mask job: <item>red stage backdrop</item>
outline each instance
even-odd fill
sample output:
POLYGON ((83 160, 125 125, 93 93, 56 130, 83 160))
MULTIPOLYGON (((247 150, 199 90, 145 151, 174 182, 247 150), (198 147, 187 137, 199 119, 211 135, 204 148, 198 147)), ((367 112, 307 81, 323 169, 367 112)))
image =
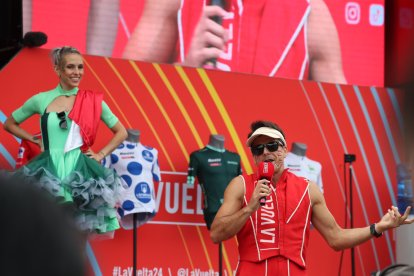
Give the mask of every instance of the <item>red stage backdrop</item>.
MULTIPOLYGON (((155 64, 90 56, 84 56, 85 74, 81 87, 103 91, 108 104, 126 127, 141 130, 141 143, 158 148, 162 180, 156 187, 158 212, 154 220, 138 229, 138 267, 142 275, 202 275, 212 275, 218 271, 218 247, 211 242, 201 214, 202 195, 198 186, 191 188, 186 185, 186 175, 190 152, 203 148, 212 132, 226 136, 225 147, 240 154, 244 172, 253 172, 254 166, 245 142, 251 120, 265 119, 277 122, 286 132, 289 146, 293 141, 306 143, 308 147, 308 157, 321 163, 326 202, 340 225, 344 226, 346 222, 345 193, 346 189, 343 178, 343 153, 354 153, 358 157, 354 165, 354 226, 361 227, 377 221, 391 204, 396 204, 395 184, 396 176, 395 167, 402 157, 397 144, 401 132, 400 99, 398 92, 381 88, 328 84, 304 81, 289 80, 155 64)), ((30 96, 40 91, 45 91, 57 85, 57 78, 48 59, 48 51, 41 49, 24 49, 0 74, 0 78, 3 88, 0 104, 0 117, 1 123, 30 96)), ((91 241, 88 247, 88 256, 95 275, 126 275, 132 264, 132 231, 118 230, 113 240, 91 241)), ((356 275, 366 275, 395 262, 395 246, 393 232, 389 232, 379 239, 372 240, 356 248, 356 275)), ((317 231, 312 229, 308 255, 309 275, 337 275, 341 253, 332 251, 317 231)), ((0 164, 2 168, 13 169, 19 141, 0 128, 0 164)), ((224 243, 224 275, 232 275, 237 265, 237 240, 233 238, 224 243)), ((101 126, 95 149, 99 149, 108 139, 109 130, 101 126)), ((21 125, 32 133, 38 131, 38 118, 32 118, 21 125)), ((342 275, 350 275, 350 255, 348 251, 344 255, 342 275)))

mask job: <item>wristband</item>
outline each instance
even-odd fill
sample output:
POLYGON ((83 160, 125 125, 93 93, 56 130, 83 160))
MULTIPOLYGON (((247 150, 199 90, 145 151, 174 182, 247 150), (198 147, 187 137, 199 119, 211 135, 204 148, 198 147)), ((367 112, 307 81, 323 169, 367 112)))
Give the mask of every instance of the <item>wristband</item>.
POLYGON ((99 155, 100 153, 103 157, 104 158, 107 156, 102 152, 104 151, 99 151, 99 155))
POLYGON ((375 224, 376 223, 370 225, 370 231, 371 235, 375 236, 377 238, 381 237, 383 234, 384 233, 378 233, 375 228, 375 224))

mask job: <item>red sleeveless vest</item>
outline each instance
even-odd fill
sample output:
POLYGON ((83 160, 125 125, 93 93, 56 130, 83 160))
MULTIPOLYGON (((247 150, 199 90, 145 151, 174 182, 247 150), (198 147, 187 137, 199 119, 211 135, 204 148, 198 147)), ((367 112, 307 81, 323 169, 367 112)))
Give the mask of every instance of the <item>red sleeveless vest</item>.
MULTIPOLYGON (((237 235, 239 246, 239 252, 240 260, 258 262, 274 256, 282 256, 294 262, 301 267, 306 268, 306 254, 309 238, 310 222, 312 211, 307 179, 295 175, 286 169, 282 174, 276 185, 272 184, 274 188, 272 194, 266 199, 266 204, 253 213, 237 235)), ((241 177, 243 178, 245 187, 244 206, 249 202, 258 179, 256 174, 248 175, 244 173, 241 177)))

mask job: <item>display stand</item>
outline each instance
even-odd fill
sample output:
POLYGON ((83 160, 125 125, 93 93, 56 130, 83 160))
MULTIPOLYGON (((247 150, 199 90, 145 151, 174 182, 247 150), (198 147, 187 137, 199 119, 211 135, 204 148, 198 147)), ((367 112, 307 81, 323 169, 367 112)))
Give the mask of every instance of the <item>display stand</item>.
MULTIPOLYGON (((351 230, 354 226, 353 207, 353 184, 352 186, 353 170, 352 163, 356 160, 356 156, 353 154, 344 154, 344 157, 345 167, 347 163, 348 165, 348 169, 349 179, 348 177, 349 185, 349 194, 350 214, 350 226, 351 230)), ((349 250, 351 250, 351 276, 355 276, 355 248, 353 247, 349 250)))
POLYGON ((133 216, 133 270, 133 274, 131 275, 137 275, 137 224, 137 213, 134 213, 133 216))
POLYGON ((219 245, 219 276, 222 276, 222 242, 220 242, 219 245))

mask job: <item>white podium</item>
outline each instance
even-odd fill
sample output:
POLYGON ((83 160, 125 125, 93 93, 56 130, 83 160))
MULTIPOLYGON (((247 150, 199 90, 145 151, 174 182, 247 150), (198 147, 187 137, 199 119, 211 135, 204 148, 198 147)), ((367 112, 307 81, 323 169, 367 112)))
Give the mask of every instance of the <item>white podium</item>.
MULTIPOLYGON (((414 266, 414 224, 409 225, 402 225, 396 229, 396 256, 397 260, 396 260, 398 264, 406 264, 414 266)), ((410 215, 409 218, 410 219, 414 218, 414 215, 410 215)))

